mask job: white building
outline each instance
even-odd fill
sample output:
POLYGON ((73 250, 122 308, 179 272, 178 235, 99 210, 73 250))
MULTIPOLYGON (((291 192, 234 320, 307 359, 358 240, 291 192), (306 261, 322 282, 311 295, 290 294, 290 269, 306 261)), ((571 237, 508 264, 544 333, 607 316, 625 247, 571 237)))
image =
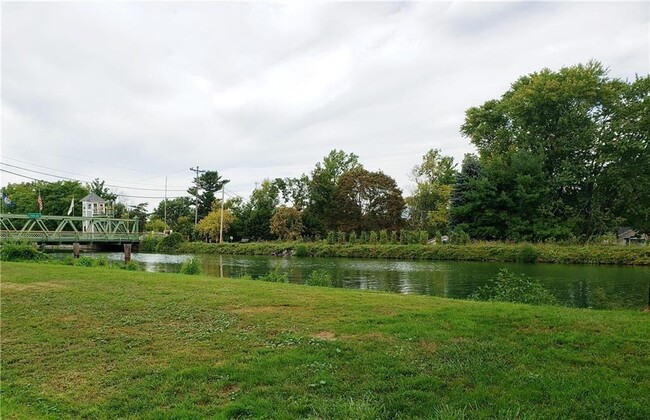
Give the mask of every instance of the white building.
MULTIPOLYGON (((94 193, 91 193, 81 199, 82 207, 82 217, 86 218, 103 217, 107 215, 106 212, 107 208, 105 200, 94 193)), ((92 231, 95 229, 91 226, 89 231, 90 221, 88 220, 83 220, 82 225, 83 232, 92 231)))

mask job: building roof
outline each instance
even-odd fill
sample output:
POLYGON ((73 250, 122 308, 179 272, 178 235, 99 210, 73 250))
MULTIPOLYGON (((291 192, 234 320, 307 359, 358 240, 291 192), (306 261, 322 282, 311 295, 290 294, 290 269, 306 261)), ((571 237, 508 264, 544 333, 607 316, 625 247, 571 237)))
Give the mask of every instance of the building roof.
POLYGON ((96 194, 91 192, 91 193, 86 196, 79 201, 83 202, 100 203, 105 203, 106 201, 102 198, 100 197, 96 194))

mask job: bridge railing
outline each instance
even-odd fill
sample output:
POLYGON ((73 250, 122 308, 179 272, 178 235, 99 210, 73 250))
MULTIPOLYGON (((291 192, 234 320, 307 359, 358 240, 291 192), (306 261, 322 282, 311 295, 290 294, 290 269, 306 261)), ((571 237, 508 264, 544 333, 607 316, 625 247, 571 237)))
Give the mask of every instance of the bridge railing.
POLYGON ((135 242, 139 240, 139 224, 138 219, 119 219, 103 217, 46 216, 37 213, 29 214, 0 214, 0 239, 4 241, 9 240, 23 240, 32 242, 53 243, 94 242, 118 243, 125 242, 135 242))

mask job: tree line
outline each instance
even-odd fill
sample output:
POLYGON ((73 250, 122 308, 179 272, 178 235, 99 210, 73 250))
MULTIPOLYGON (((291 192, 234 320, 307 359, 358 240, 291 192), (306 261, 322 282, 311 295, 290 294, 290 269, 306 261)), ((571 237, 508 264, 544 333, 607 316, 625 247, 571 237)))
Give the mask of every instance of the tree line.
MULTIPOLYGON (((611 78, 601 63, 591 62, 554 71, 546 69, 521 77, 499 98, 467 110, 460 132, 476 146, 477 153, 466 155, 460 165, 437 148, 429 150, 410 173, 414 188, 405 198, 393 178, 380 171, 373 172, 365 169, 356 154, 334 149, 308 173, 295 177, 264 180, 245 202, 242 198, 229 199, 224 203, 223 226, 225 238, 256 240, 326 239, 333 232, 361 238, 362 232, 398 232, 406 229, 422 233, 421 238, 445 235, 483 240, 521 241, 575 240, 585 242, 614 231, 619 226, 629 226, 641 233, 650 233, 650 77, 637 77, 632 82, 611 78)), ((173 230, 193 239, 217 240, 222 219, 219 193, 227 182, 215 169, 197 175, 186 196, 162 202, 148 215, 145 210, 147 202, 131 208, 122 207, 119 214, 140 217, 146 230, 173 230)), ((48 198, 53 214, 65 214, 71 194, 80 197, 91 191, 110 201, 116 196, 105 187, 103 181, 96 180, 86 187, 75 181, 11 184, 3 189, 17 204, 11 212, 29 212, 36 203, 27 199, 38 186, 48 198)))

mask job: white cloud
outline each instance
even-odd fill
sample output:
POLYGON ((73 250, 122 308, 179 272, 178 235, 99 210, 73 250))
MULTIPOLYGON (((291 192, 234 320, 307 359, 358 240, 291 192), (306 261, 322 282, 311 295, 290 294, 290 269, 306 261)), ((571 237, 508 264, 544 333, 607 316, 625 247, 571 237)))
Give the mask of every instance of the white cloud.
MULTIPOLYGON (((609 66, 613 77, 629 78, 649 73, 649 4, 644 2, 553 2, 311 3, 133 2, 54 3, 2 3, 2 156, 102 178, 114 184, 163 187, 165 174, 175 189, 186 189, 192 177, 189 166, 218 170, 231 181, 230 188, 246 195, 264 177, 296 176, 308 171, 333 147, 356 153, 368 168, 385 170, 407 191, 409 170, 429 148, 439 148, 459 160, 473 148, 459 133, 465 109, 501 95, 519 76, 548 67, 552 69, 596 59, 609 66)), ((163 195, 124 188, 130 195, 163 195)), ((1 183, 22 181, 4 172, 1 183)))

